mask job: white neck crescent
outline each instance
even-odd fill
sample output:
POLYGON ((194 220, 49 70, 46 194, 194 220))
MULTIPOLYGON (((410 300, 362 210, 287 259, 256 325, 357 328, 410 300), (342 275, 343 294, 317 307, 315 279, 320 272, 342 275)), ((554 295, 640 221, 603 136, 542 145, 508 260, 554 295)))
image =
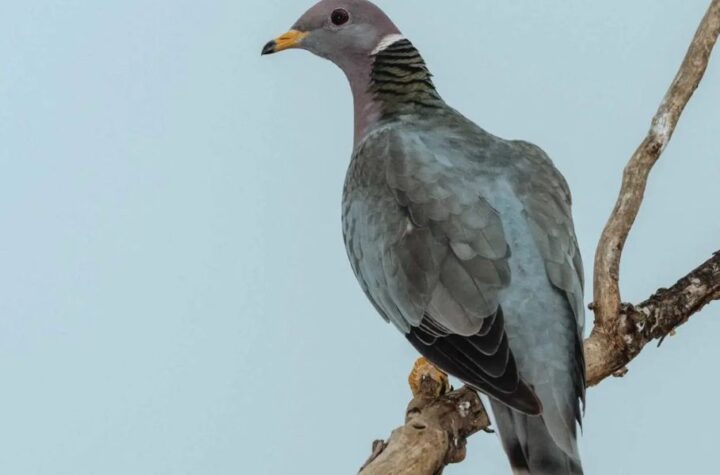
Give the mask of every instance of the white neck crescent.
POLYGON ((377 46, 372 52, 371 55, 375 55, 379 53, 387 48, 393 44, 405 38, 402 34, 390 34, 381 39, 381 40, 377 46))

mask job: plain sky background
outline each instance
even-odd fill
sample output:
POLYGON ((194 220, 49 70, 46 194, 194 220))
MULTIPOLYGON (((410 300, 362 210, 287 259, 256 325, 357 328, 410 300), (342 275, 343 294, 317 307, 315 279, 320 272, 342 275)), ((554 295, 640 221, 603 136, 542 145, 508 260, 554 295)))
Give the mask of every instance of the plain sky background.
MULTIPOLYGON (((0 15, 0 475, 224 475, 351 474, 368 456, 372 439, 384 437, 401 422, 409 394, 405 379, 416 355, 402 337, 376 315, 359 288, 347 262, 340 231, 340 196, 352 140, 351 98, 343 75, 330 64, 301 51, 260 58, 262 44, 286 30, 311 3, 297 0, 195 1, 1 0, 0 15)), ((574 193, 577 230, 590 281, 594 248, 617 193, 622 168, 647 129, 710 0, 512 0, 384 0, 380 3, 423 53, 446 100, 488 130, 506 138, 523 138, 543 146, 567 177, 574 193)), ((658 350, 650 346, 631 366, 629 375, 589 391, 583 450, 587 475, 709 473, 717 467, 717 408, 720 323, 717 304, 701 313, 658 350)), ((716 51, 709 71, 651 179, 647 199, 628 244, 622 270, 623 298, 634 303, 673 283, 720 248, 720 52, 716 51)), ((453 475, 508 474, 500 444, 491 435, 472 438, 467 462, 446 471, 453 475)))

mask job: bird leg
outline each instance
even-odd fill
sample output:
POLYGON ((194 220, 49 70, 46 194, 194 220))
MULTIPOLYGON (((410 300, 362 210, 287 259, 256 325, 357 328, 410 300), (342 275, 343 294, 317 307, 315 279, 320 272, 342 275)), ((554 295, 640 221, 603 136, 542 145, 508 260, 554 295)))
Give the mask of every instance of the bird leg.
POLYGON ((432 400, 436 399, 450 391, 450 386, 447 374, 441 371, 426 359, 420 356, 416 361, 408 378, 409 385, 415 398, 422 397, 424 399, 432 400))

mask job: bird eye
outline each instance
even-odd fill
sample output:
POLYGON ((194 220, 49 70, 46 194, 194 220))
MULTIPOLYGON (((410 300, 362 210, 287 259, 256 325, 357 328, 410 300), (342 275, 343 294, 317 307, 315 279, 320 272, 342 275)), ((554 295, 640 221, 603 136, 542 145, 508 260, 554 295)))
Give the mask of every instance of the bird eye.
POLYGON ((342 9, 337 9, 332 12, 331 16, 331 20, 334 25, 339 26, 344 24, 348 22, 349 18, 349 14, 346 10, 342 9))

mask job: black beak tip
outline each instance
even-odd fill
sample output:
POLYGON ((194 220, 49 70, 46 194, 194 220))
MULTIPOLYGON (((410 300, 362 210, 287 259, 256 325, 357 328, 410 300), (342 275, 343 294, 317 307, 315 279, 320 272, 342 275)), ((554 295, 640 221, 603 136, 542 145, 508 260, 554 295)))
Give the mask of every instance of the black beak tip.
POLYGON ((271 54, 275 52, 276 44, 277 43, 273 40, 272 40, 265 45, 262 50, 261 55, 266 55, 271 54))

